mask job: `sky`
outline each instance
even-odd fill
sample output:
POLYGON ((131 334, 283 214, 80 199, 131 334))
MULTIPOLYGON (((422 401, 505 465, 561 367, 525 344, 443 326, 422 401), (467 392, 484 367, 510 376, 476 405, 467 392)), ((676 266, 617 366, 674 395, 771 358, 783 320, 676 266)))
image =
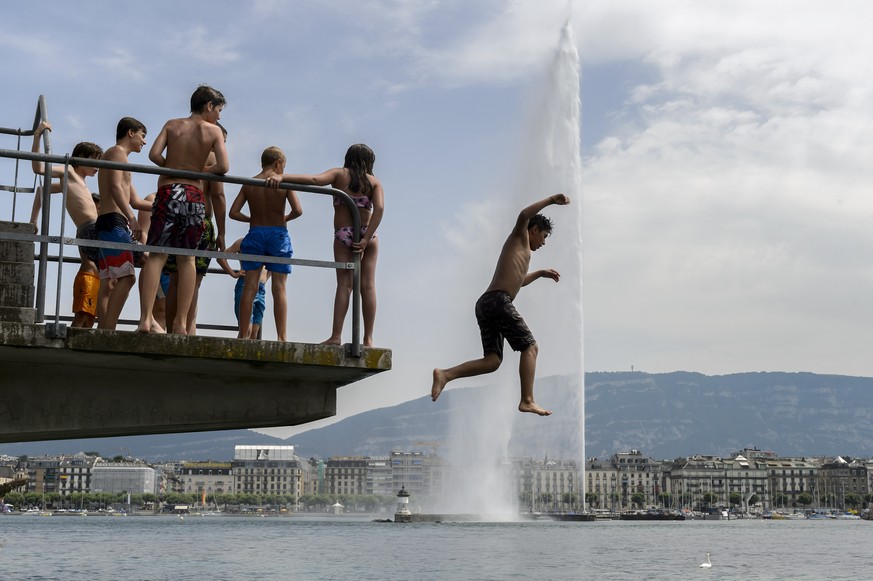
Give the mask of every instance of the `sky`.
MULTIPOLYGON (((582 271, 585 369, 589 371, 704 372, 788 371, 873 376, 873 260, 871 136, 873 125, 873 38, 867 29, 873 15, 870 2, 658 0, 555 1, 491 0, 269 0, 196 4, 154 0, 147 3, 45 0, 38 11, 26 3, 3 3, 0 42, 5 82, 0 101, 0 126, 30 128, 39 94, 46 97, 55 153, 68 153, 79 140, 112 146, 117 119, 130 114, 147 124, 149 144, 168 118, 187 116, 189 95, 202 82, 220 89, 229 101, 221 117, 229 132, 230 175, 251 176, 258 172, 260 151, 273 144, 286 151, 289 172, 315 173, 341 164, 347 146, 364 141, 376 151, 375 172, 385 187, 386 214, 379 230, 377 345, 393 349, 393 370, 339 390, 338 418, 429 394, 431 370, 480 355, 472 304, 489 283, 496 253, 521 206, 555 192, 532 189, 517 195, 518 169, 537 145, 531 137, 565 23, 572 27, 581 68, 581 190, 572 202, 581 215, 581 251, 568 257, 582 271)), ((552 282, 525 287, 519 307, 541 344, 540 375, 565 372, 584 357, 561 349, 567 319, 578 318, 575 307, 559 300, 552 282)), ((335 276, 329 270, 297 267, 288 282, 290 340, 315 343, 328 337, 335 276)), ((304 216, 289 225, 297 258, 331 260, 331 205, 327 198, 302 193, 304 216)), ((200 321, 233 324, 231 279, 209 274, 201 293, 200 321)), ((557 240, 535 254, 532 269, 569 259, 557 240)), ((140 174, 133 181, 141 196, 155 191, 155 177, 140 174)), ((550 208, 558 232, 577 214, 550 208)), ((0 183, 12 185, 13 163, 0 159, 0 183)), ((1 219, 12 219, 11 194, 0 195, 1 219)), ((26 220, 32 197, 22 195, 15 219, 26 220)), ((246 234, 243 224, 229 223, 228 243, 246 234)), ((122 316, 136 319, 139 310, 133 295, 122 316)), ((72 272, 62 289, 62 309, 68 304, 72 272)), ((15 149, 15 138, 0 135, 0 147, 15 149)), ((276 337, 268 309, 264 338, 276 337)), ((146 151, 130 161, 148 165, 146 151)), ((32 173, 22 171, 24 185, 32 185, 32 173)), ((238 188, 227 186, 228 204, 238 188)))

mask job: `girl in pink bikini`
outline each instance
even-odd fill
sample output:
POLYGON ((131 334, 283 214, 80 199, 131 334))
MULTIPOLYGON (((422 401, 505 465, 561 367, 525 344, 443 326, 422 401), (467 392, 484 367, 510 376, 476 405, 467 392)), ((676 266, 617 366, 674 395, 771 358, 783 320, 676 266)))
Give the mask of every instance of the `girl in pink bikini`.
MULTIPOLYGON (((294 174, 283 174, 280 181, 307 185, 331 186, 348 194, 354 201, 360 216, 361 230, 360 242, 353 243, 353 218, 348 207, 338 198, 334 199, 334 256, 336 262, 352 262, 356 253, 361 253, 361 293, 364 329, 363 346, 372 347, 376 308, 375 273, 378 254, 378 241, 376 231, 382 219, 384 208, 383 189, 381 183, 373 174, 375 155, 367 145, 355 144, 347 150, 343 167, 330 169, 318 175, 294 174)), ((337 269, 337 285, 334 304, 332 332, 325 344, 341 344, 341 336, 353 286, 353 271, 337 269)), ((267 184, 275 187, 279 181, 275 178, 269 178, 267 184)))

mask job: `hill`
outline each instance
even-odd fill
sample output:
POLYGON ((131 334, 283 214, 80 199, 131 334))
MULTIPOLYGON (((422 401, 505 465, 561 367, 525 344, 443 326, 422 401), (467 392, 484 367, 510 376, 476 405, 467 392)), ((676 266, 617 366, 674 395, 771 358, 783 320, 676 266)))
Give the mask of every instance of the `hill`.
MULTIPOLYGON (((654 458, 672 458, 695 454, 727 455, 745 447, 756 447, 786 456, 841 455, 856 457, 873 457, 873 379, 805 373, 749 373, 715 376, 686 372, 660 374, 595 372, 586 374, 585 431, 587 457, 606 457, 615 452, 637 449, 654 458)), ((385 455, 393 448, 409 450, 423 449, 421 442, 446 441, 452 417, 468 404, 476 392, 487 388, 449 390, 445 392, 438 408, 426 397, 392 407, 367 412, 326 427, 299 434, 292 439, 302 455, 385 455)), ((515 422, 508 452, 519 456, 555 454, 567 447, 565 443, 578 437, 578 415, 567 377, 549 377, 537 380, 537 400, 557 411, 553 416, 534 422, 515 422)))
MULTIPOLYGON (((661 374, 596 372, 586 374, 585 428, 587 457, 606 457, 615 452, 637 449, 654 458, 673 458, 697 453, 726 455, 748 446, 787 456, 837 455, 873 458, 873 378, 774 372, 708 376, 687 371, 661 374)), ((168 435, 9 444, 0 446, 0 455, 73 453, 93 450, 110 457, 128 448, 134 456, 156 461, 173 459, 230 460, 235 444, 293 444, 302 457, 344 455, 385 456, 392 450, 431 451, 439 446, 468 445, 482 438, 479 432, 463 433, 458 439, 458 427, 473 428, 482 423, 487 431, 506 430, 506 453, 516 456, 564 456, 579 434, 578 396, 568 377, 555 376, 538 379, 537 400, 557 412, 547 419, 509 411, 509 415, 498 415, 495 425, 486 425, 494 407, 507 408, 505 390, 516 390, 515 385, 446 390, 436 405, 427 396, 393 406, 359 414, 322 428, 310 430, 285 440, 246 430, 168 435)))

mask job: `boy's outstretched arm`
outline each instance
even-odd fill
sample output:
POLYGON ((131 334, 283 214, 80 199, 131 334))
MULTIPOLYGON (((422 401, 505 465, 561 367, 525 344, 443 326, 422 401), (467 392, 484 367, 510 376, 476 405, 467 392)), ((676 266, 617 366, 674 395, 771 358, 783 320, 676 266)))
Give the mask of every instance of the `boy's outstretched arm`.
POLYGON ((285 182, 290 183, 306 185, 327 186, 334 183, 342 171, 342 168, 333 168, 317 175, 305 174, 283 174, 280 176, 276 175, 266 178, 266 185, 270 187, 277 187, 279 183, 285 182))
POLYGON ((561 193, 558 193, 543 199, 530 205, 522 210, 519 215, 515 227, 516 230, 526 230, 528 221, 546 207, 550 205, 566 205, 570 203, 569 197, 561 193))
POLYGON ((529 219, 540 212, 541 210, 550 205, 566 205, 570 203, 570 198, 560 192, 559 194, 555 194, 532 204, 521 211, 521 215, 525 216, 526 219, 529 219))
POLYGON ((541 270, 538 270, 527 274, 521 286, 525 286, 536 280, 540 278, 549 278, 557 282, 560 280, 560 274, 553 269, 545 269, 541 270))

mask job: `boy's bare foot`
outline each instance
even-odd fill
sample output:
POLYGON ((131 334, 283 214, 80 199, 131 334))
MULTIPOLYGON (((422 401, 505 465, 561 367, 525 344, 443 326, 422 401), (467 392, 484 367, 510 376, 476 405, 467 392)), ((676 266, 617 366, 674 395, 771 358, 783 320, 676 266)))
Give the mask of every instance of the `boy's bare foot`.
POLYGON ((542 416, 548 416, 552 414, 552 412, 544 409, 538 405, 534 402, 527 403, 521 402, 518 407, 519 412, 533 413, 542 416))
POLYGON ((164 334, 167 332, 155 321, 151 321, 148 323, 140 323, 137 327, 136 332, 141 333, 145 333, 164 334))
POLYGON ((448 381, 445 373, 443 370, 435 368, 433 371, 432 397, 432 401, 436 401, 440 395, 448 381))
POLYGON ((340 345, 341 343, 341 339, 332 337, 320 343, 323 345, 340 345))

